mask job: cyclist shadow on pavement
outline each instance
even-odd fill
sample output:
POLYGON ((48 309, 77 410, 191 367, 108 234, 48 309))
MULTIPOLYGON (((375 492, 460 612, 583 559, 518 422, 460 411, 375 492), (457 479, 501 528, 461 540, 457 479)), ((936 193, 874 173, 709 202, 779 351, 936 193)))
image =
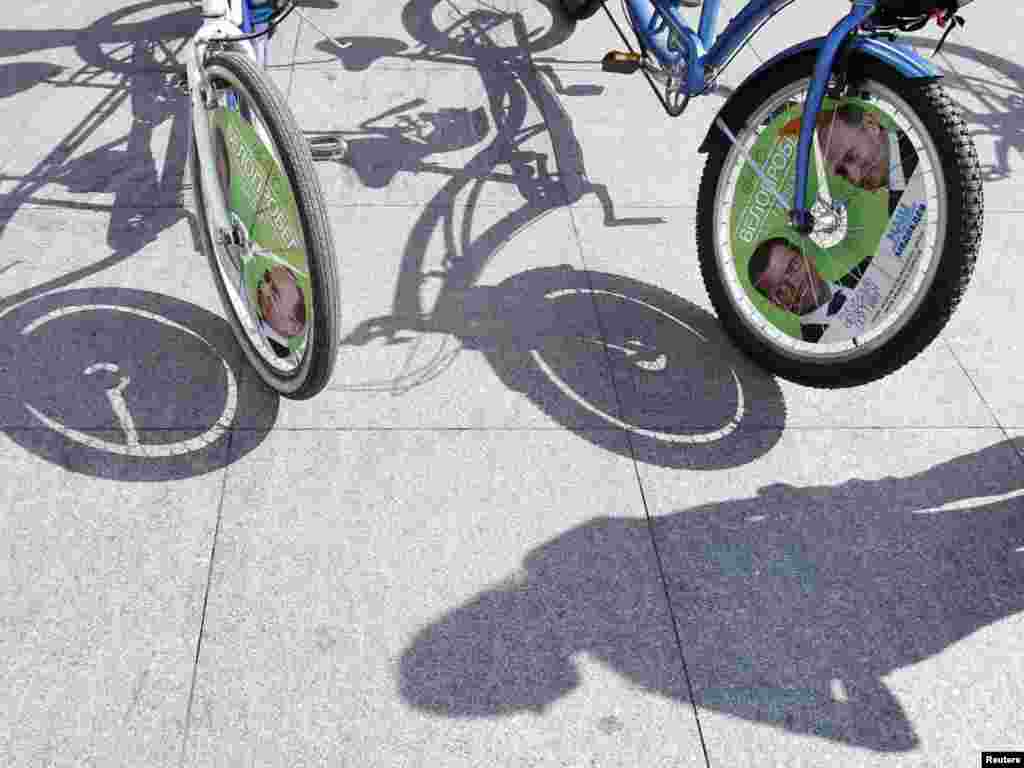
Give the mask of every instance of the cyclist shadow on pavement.
POLYGON ((646 691, 765 725, 881 752, 911 751, 920 741, 898 695, 884 680, 891 673, 934 656, 978 630, 1024 610, 1024 501, 1021 458, 1009 440, 933 467, 917 475, 818 487, 767 486, 755 497, 702 505, 645 521, 635 517, 598 517, 527 553, 520 570, 420 631, 402 656, 397 671, 402 696, 415 708, 450 717, 492 717, 524 712, 539 713, 583 684, 574 660, 584 653, 646 691), (657 542, 692 691, 688 687, 650 538, 657 542))
POLYGON ((748 362, 728 343, 710 314, 664 290, 613 274, 564 266, 527 270, 496 285, 480 285, 481 273, 508 242, 550 213, 594 194, 602 208, 605 227, 650 226, 665 223, 661 217, 620 217, 607 186, 589 179, 571 119, 559 98, 600 94, 598 86, 566 85, 549 66, 536 67, 532 54, 564 39, 571 30, 553 14, 551 27, 537 26, 522 13, 475 7, 462 11, 427 0, 413 0, 402 11, 407 30, 423 45, 415 49, 396 39, 347 37, 319 43, 317 49, 336 53, 345 69, 364 70, 383 59, 468 67, 483 84, 484 107, 427 109, 424 98, 404 102, 362 123, 358 131, 340 132, 349 143, 349 164, 365 185, 389 184, 398 172, 439 175, 447 179, 424 207, 408 236, 390 314, 364 319, 343 339, 343 346, 405 346, 418 360, 404 363, 402 374, 387 381, 361 381, 332 389, 400 394, 440 376, 461 352, 482 353, 505 384, 528 397, 553 420, 607 449, 659 465, 705 469, 743 464, 763 454, 777 442, 786 418, 779 385, 748 362), (482 145, 462 167, 449 167, 430 156, 482 145), (499 206, 482 205, 498 193, 499 206))

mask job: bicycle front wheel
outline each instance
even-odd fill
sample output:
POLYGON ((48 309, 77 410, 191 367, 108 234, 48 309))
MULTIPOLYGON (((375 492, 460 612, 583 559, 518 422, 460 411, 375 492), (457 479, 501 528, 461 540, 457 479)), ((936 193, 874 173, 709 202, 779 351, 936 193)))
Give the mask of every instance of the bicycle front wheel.
POLYGON ((212 139, 214 157, 202 158, 194 141, 191 168, 202 242, 231 325, 247 357, 264 381, 281 395, 293 399, 311 398, 325 387, 333 372, 339 344, 340 309, 337 270, 333 240, 318 178, 307 143, 280 91, 251 59, 236 52, 219 52, 209 57, 204 68, 212 93, 205 113, 212 139), (232 228, 231 233, 215 233, 212 226, 211 196, 203 194, 201 163, 214 163, 232 228))
POLYGON ((854 386, 880 378, 908 363, 939 335, 961 298, 974 268, 982 232, 982 189, 978 157, 958 108, 936 82, 911 80, 869 58, 853 57, 850 84, 840 99, 827 98, 816 120, 806 202, 815 217, 812 232, 802 235, 789 224, 788 209, 792 204, 799 128, 815 56, 806 54, 776 65, 739 92, 728 117, 735 144, 722 133, 711 144, 698 199, 698 253, 705 285, 716 312, 731 338, 767 370, 796 382, 819 387, 854 386))

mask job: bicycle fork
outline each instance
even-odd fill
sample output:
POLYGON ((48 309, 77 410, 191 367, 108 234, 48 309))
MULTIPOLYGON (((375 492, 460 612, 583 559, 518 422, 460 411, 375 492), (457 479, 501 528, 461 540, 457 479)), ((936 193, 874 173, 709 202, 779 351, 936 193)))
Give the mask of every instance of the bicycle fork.
POLYGON ((212 239, 226 245, 235 241, 235 229, 227 214, 227 205, 215 167, 216 152, 208 113, 217 105, 211 83, 205 74, 203 65, 209 45, 219 40, 231 40, 230 44, 255 60, 255 53, 248 40, 237 40, 243 33, 227 17, 228 11, 225 0, 204 0, 203 12, 207 18, 187 47, 185 54, 191 117, 189 143, 190 151, 197 151, 200 179, 193 179, 193 185, 201 183, 212 239))
POLYGON ((802 116, 797 152, 795 184, 793 207, 790 211, 791 224, 802 235, 810 234, 814 225, 813 218, 805 203, 812 146, 817 117, 822 105, 838 54, 843 45, 876 8, 876 0, 852 0, 852 10, 833 27, 818 52, 807 99, 802 116))
MULTIPOLYGON (((808 175, 810 164, 810 155, 814 145, 814 133, 818 114, 822 106, 837 60, 845 70, 845 61, 841 60, 849 49, 843 47, 876 7, 876 0, 852 0, 853 9, 833 27, 818 51, 810 85, 801 120, 797 152, 792 206, 784 197, 773 182, 740 142, 720 115, 715 123, 729 141, 741 154, 764 185, 773 195, 780 208, 788 210, 791 226, 802 235, 808 235, 813 231, 815 222, 811 211, 805 203, 808 186, 808 175)), ((840 75, 845 78, 845 71, 841 71, 840 75)))

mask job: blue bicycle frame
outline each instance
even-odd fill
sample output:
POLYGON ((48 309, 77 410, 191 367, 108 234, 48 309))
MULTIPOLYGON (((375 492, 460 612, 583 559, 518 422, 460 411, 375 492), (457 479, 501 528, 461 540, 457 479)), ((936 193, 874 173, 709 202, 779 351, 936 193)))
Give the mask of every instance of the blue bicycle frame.
MULTIPOLYGON (((241 14, 241 22, 240 29, 245 34, 250 34, 261 31, 267 27, 267 21, 274 16, 274 8, 270 2, 253 8, 253 0, 237 0, 240 6, 241 14)), ((266 38, 256 38, 252 43, 259 66, 266 68, 268 61, 268 42, 266 38)))
POLYGON ((257 26, 265 24, 274 14, 274 9, 271 3, 267 2, 263 5, 254 8, 251 0, 240 0, 242 9, 242 30, 246 33, 251 33, 255 31, 257 26))
MULTIPOLYGON (((664 67, 681 70, 684 63, 686 75, 684 90, 687 95, 700 95, 708 92, 719 72, 763 25, 796 0, 751 0, 716 38, 715 34, 721 0, 703 0, 698 31, 694 31, 679 14, 678 5, 670 0, 626 0, 631 23, 644 48, 652 53, 664 67)), ((817 57, 802 120, 797 153, 793 214, 795 222, 805 222, 809 219, 806 206, 807 178, 815 118, 821 108, 837 54, 843 42, 865 22, 875 9, 878 0, 851 0, 851 11, 837 22, 827 36, 806 41, 783 52, 762 66, 751 77, 781 60, 808 50, 818 50, 817 57)), ((928 62, 912 51, 878 39, 855 37, 853 47, 881 60, 909 77, 936 77, 937 73, 928 62)))
MULTIPOLYGON (((270 4, 257 8, 253 8, 252 0, 237 0, 241 3, 242 17, 241 29, 246 34, 257 32, 266 26, 266 21, 273 15, 273 9, 270 4)), ((261 45, 254 45, 259 63, 261 67, 266 65, 265 54, 265 40, 260 38, 261 45)))

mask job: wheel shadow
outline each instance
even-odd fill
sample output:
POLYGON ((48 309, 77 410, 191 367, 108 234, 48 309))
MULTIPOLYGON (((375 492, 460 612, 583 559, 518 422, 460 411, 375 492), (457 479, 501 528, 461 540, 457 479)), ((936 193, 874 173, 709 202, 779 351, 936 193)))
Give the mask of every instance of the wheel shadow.
MULTIPOLYGON (((743 465, 769 452, 781 437, 787 412, 779 385, 731 346, 714 317, 708 312, 657 287, 618 275, 562 266, 524 271, 494 286, 478 285, 447 296, 445 303, 417 326, 416 331, 456 338, 459 350, 481 353, 506 387, 522 394, 556 423, 602 448, 646 463, 679 468, 710 470, 743 465)), ((383 336, 408 345, 410 324, 383 325, 364 324, 346 343, 361 344, 383 336)), ((450 347, 417 370, 417 381, 392 382, 408 388, 441 374, 455 353, 450 347)), ((392 323, 391 317, 376 322, 392 323)))
POLYGON ((0 425, 7 436, 24 449, 70 471, 119 481, 166 481, 204 474, 221 468, 252 451, 266 438, 276 419, 280 399, 249 368, 226 321, 190 303, 149 292, 120 288, 92 288, 57 291, 23 303, 0 316, 0 365, 5 382, 0 400, 0 425))
POLYGON ((598 517, 527 553, 519 570, 419 631, 403 654, 396 671, 402 696, 414 708, 449 717, 498 717, 528 711, 541 713, 583 684, 575 660, 585 653, 647 692, 786 731, 881 752, 907 752, 921 743, 901 700, 885 681, 892 673, 932 657, 983 628, 1024 610, 1024 505, 1020 445, 1007 441, 938 465, 914 476, 801 488, 778 484, 762 488, 757 496, 693 507, 646 521, 632 517, 598 517), (672 632, 673 617, 679 633, 679 647, 672 632))

